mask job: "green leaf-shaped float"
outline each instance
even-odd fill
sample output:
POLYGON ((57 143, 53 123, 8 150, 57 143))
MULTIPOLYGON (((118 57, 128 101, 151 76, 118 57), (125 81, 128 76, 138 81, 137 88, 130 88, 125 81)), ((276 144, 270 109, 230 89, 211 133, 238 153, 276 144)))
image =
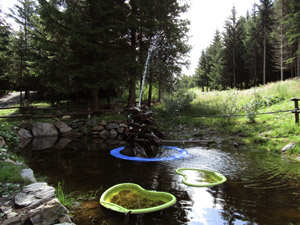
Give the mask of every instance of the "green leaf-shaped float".
POLYGON ((176 170, 176 174, 177 173, 183 176, 185 178, 181 181, 185 184, 189 186, 200 187, 207 187, 221 184, 227 180, 225 176, 217 172, 199 169, 189 168, 180 168, 176 170))
POLYGON ((108 209, 116 211, 121 213, 140 214, 149 213, 161 210, 171 206, 176 203, 176 197, 169 193, 143 189, 141 186, 133 183, 122 183, 111 187, 102 194, 100 198, 100 204, 108 209))

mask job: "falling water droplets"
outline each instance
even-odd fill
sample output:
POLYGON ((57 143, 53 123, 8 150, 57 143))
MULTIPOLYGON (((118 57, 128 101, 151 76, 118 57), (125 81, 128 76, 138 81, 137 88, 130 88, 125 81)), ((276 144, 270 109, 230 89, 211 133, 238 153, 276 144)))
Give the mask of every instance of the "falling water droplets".
POLYGON ((157 44, 158 38, 159 40, 158 35, 155 35, 152 39, 150 43, 150 45, 148 51, 147 58, 144 66, 144 70, 143 74, 141 87, 140 91, 139 104, 138 106, 140 107, 141 106, 143 90, 144 85, 147 72, 148 67, 152 53, 155 48, 157 44))

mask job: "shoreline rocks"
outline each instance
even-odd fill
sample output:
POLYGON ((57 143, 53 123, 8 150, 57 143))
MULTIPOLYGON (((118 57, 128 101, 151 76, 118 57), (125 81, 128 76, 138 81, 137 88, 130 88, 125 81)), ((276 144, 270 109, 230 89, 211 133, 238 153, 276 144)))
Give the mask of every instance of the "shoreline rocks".
POLYGON ((23 190, 8 200, 6 199, 0 198, 0 209, 1 213, 0 224, 7 225, 23 224, 44 225, 54 224, 65 223, 73 224, 69 215, 69 211, 64 207, 54 195, 54 188, 50 186, 43 182, 38 182, 23 187, 23 190))
MULTIPOLYGON (((63 224, 68 225, 75 225, 70 219, 69 212, 59 201, 55 196, 55 189, 44 182, 37 182, 32 169, 28 168, 25 168, 20 171, 21 178, 32 183, 22 187, 20 183, 11 183, 3 182, 1 186, 5 191, 0 196, 0 224, 5 225, 23 225, 27 224, 38 225, 63 224)), ((22 162, 15 161, 11 159, 7 149, 6 148, 4 140, 3 144, 0 149, 1 160, 5 162, 10 163, 16 166, 24 166, 22 162)), ((0 141, 4 139, 0 135, 0 141)))
POLYGON ((85 136, 91 136, 94 138, 98 138, 105 141, 109 145, 111 144, 116 145, 121 144, 124 139, 124 134, 128 128, 127 124, 122 122, 116 121, 107 121, 93 118, 88 120, 74 120, 66 124, 65 122, 58 120, 52 124, 48 123, 42 123, 38 122, 30 124, 28 121, 22 121, 17 129, 16 127, 16 131, 20 138, 19 148, 24 148, 31 145, 31 148, 35 150, 39 150, 52 148, 61 149, 66 146, 74 140, 80 137, 85 136))

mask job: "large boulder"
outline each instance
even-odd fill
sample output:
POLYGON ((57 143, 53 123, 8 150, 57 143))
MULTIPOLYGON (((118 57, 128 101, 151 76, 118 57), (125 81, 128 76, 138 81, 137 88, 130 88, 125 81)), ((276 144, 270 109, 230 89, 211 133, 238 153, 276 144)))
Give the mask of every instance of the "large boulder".
POLYGON ((118 129, 120 127, 118 123, 109 123, 106 125, 106 129, 110 130, 113 129, 118 129))
POLYGON ((66 222, 70 223, 71 221, 70 217, 68 215, 68 210, 59 202, 57 198, 54 198, 48 202, 36 208, 29 211, 29 216, 30 220, 33 225, 43 225, 56 224, 57 222, 62 223, 66 222))
POLYGON ((100 132, 100 137, 104 139, 106 139, 110 137, 110 132, 106 130, 104 130, 100 132))
POLYGON ((33 123, 31 130, 34 137, 41 137, 54 136, 58 136, 58 131, 53 124, 45 123, 35 122, 37 123, 33 123))
POLYGON ((18 130, 17 133, 19 135, 20 139, 29 139, 33 137, 29 131, 26 129, 22 128, 18 130))
POLYGON ((21 173, 21 177, 26 180, 28 180, 33 183, 37 182, 34 176, 33 171, 33 170, 29 168, 24 168, 26 169, 22 169, 21 173))
POLYGON ((47 183, 43 182, 37 182, 39 183, 35 183, 25 186, 21 192, 16 195, 14 200, 16 205, 19 207, 35 207, 42 203, 47 201, 54 197, 54 195, 55 189, 52 187, 47 185, 47 183))
POLYGON ((111 139, 115 139, 118 135, 118 132, 114 129, 113 128, 110 132, 110 137, 111 139))
POLYGON ((99 132, 100 131, 104 130, 105 129, 104 126, 99 126, 101 125, 93 127, 93 131, 99 132))
POLYGON ((60 121, 56 121, 54 124, 57 129, 58 129, 61 134, 67 133, 68 132, 72 130, 72 128, 70 127, 65 123, 59 120, 60 121))
POLYGON ((22 225, 26 224, 39 225, 62 224, 67 225, 74 225, 71 220, 69 214, 68 210, 60 203, 58 199, 54 197, 54 188, 49 186, 45 183, 36 183, 25 186, 22 191, 23 192, 18 193, 14 198, 7 200, 3 204, 0 197, 0 209, 1 215, 0 220, 0 224, 7 225, 22 225))

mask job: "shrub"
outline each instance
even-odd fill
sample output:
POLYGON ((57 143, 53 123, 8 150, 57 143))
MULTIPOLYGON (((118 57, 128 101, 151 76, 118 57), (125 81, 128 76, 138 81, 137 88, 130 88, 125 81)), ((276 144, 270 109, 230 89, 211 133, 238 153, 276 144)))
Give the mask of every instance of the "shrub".
POLYGON ((170 95, 165 97, 163 101, 166 112, 172 114, 177 114, 181 112, 185 109, 190 106, 190 104, 193 100, 195 98, 195 94, 184 90, 179 90, 172 96, 170 95))

